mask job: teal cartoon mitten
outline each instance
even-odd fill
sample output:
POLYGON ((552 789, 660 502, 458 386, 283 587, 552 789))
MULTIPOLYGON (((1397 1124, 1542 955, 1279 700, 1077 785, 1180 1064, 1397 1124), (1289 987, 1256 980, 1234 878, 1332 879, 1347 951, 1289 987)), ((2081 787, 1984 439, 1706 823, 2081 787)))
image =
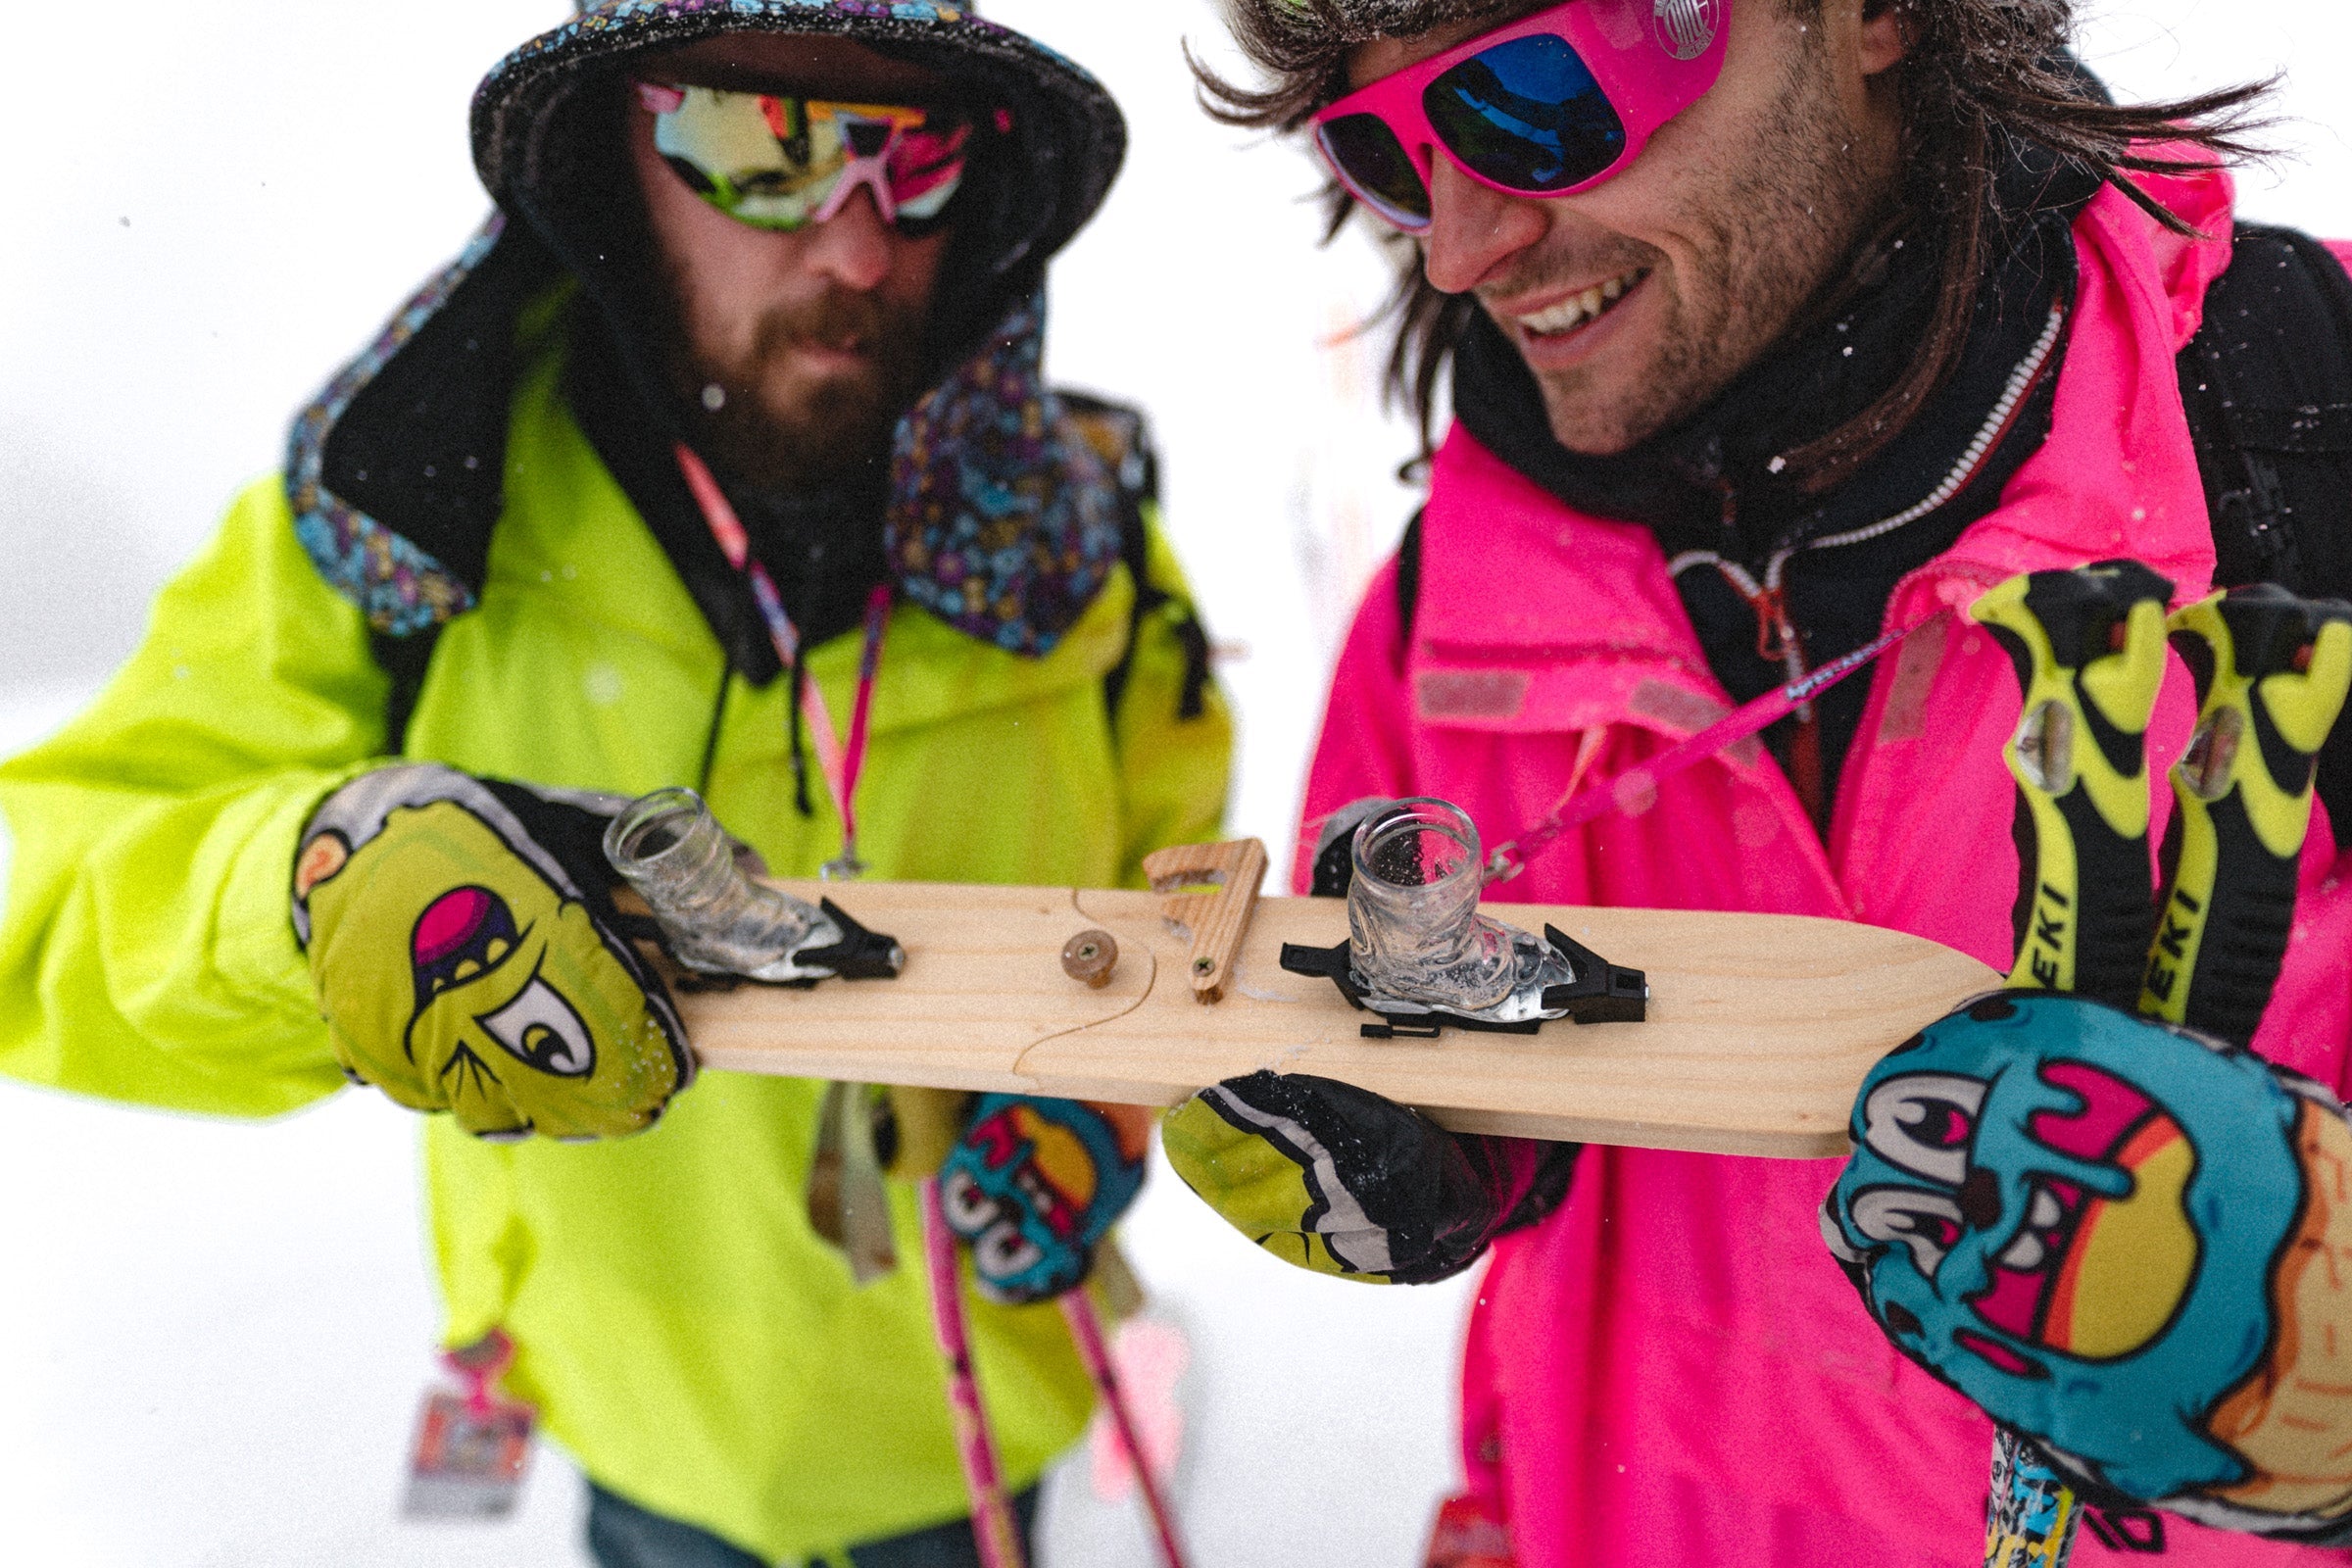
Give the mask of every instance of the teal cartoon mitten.
POLYGON ((1850 1128, 1856 1151, 1823 1209, 1824 1235, 1895 1348, 2036 1445, 2083 1495, 2158 1506, 2224 1528, 2335 1544, 2352 1543, 2352 1127, 2332 1095, 2238 1048, 2112 1006, 2064 995, 2014 990, 1984 999, 1936 1023, 1879 1064, 1864 1082, 1850 1128))

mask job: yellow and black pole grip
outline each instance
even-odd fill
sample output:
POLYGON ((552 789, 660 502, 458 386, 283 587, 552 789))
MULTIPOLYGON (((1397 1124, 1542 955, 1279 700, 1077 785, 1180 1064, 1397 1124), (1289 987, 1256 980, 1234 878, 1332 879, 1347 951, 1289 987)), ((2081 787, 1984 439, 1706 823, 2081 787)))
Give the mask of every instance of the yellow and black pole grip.
POLYGON ((2173 643, 2196 679, 2201 709, 2191 745, 2171 773, 2177 810, 2164 844, 2165 886, 2137 1010, 2242 1045, 2250 1042, 2270 998, 2291 930, 2301 853, 2310 818, 2317 753, 2337 720, 2352 681, 2352 604, 2303 601, 2278 587, 2264 585, 2216 594, 2172 616, 2173 643))
POLYGON ((1979 599, 1969 612, 1998 640, 2016 665, 2025 699, 2020 725, 2004 757, 2018 788, 2019 898, 2013 914, 2018 947, 2009 986, 2069 992, 2129 1007, 2137 998, 2155 921, 2147 846, 2150 807, 2143 742, 2166 668, 2166 609, 2173 585, 2144 564, 2121 561, 2012 577, 1979 599))

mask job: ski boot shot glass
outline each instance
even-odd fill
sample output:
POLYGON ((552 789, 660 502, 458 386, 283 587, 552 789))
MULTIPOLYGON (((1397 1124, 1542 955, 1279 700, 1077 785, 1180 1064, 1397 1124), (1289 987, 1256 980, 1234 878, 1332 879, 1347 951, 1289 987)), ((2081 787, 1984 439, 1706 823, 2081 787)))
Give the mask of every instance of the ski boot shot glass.
POLYGON ((1567 957, 1535 936, 1479 913, 1485 864, 1477 827, 1459 808, 1441 799, 1421 798, 1395 802, 1367 817, 1355 831, 1351 847, 1352 872, 1348 894, 1350 965, 1367 1004, 1384 1012, 1440 1010, 1495 1024, 1517 1024, 1559 1014, 1545 1006, 1545 988, 1571 984, 1578 978, 1567 957))
POLYGON ((609 825, 603 843, 607 858, 651 908, 678 962, 690 969, 770 982, 790 982, 832 976, 836 967, 801 964, 802 955, 841 947, 846 934, 830 913, 783 892, 752 881, 738 862, 735 844, 696 791, 676 786, 632 801, 609 825))

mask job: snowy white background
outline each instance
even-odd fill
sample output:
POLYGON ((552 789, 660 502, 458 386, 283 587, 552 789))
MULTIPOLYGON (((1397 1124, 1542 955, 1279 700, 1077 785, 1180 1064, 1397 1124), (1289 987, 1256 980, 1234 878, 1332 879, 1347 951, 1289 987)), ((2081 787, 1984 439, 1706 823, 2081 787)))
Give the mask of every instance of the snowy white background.
MULTIPOLYGON (((0 751, 16 751, 73 711, 134 643, 152 590, 198 547, 233 487, 274 466, 289 413, 470 229, 484 207, 466 153, 465 105, 479 74, 513 44, 561 19, 562 0, 260 0, 45 8, 8 0, 8 85, 0 115, 0 751)), ((413 1124, 375 1097, 355 1094, 267 1127, 228 1125, 124 1110, 0 1085, 0 1559, 56 1568, 580 1564, 577 1477, 543 1449, 518 1518, 492 1528, 396 1522, 396 1476, 436 1330, 419 1231, 413 1124)), ((1383 272, 1360 236, 1319 254, 1305 160, 1213 125, 1195 111, 1179 40, 1226 57, 1206 0, 1156 5, 998 0, 991 14, 1042 36, 1102 74, 1127 108, 1135 143, 1119 189, 1056 272, 1052 361, 1058 378, 1149 404, 1163 447, 1167 512, 1228 662, 1246 728, 1233 826, 1286 845, 1324 673, 1351 600, 1412 506, 1389 477, 1411 444, 1373 405, 1373 353, 1334 339, 1379 296, 1383 272)), ((1451 1482, 1448 1387, 1467 1289, 1369 1291, 1280 1269, 1224 1230, 1161 1171, 1127 1228, 1140 1272, 1195 1343, 1178 1501, 1202 1565, 1415 1563, 1432 1500, 1451 1482)), ((2352 235, 2352 20, 2326 0, 2102 0, 2084 50, 2125 96, 2176 94, 2286 69, 2289 161, 2245 182, 2252 215, 2352 235)), ((1069 1475, 1054 1493, 1051 1563, 1148 1563, 1141 1536, 1069 1475)))

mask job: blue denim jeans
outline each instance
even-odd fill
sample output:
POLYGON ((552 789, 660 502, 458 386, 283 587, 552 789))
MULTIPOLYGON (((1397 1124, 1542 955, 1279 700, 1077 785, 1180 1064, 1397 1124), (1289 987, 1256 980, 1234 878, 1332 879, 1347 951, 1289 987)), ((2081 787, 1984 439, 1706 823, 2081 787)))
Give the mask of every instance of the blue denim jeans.
MULTIPOLYGON (((697 1527, 646 1510, 591 1482, 587 1536, 590 1551, 599 1568, 768 1568, 762 1560, 697 1527)), ((850 1568, 981 1568, 978 1551, 968 1520, 960 1520, 857 1545, 849 1551, 850 1568)), ((1036 1487, 1011 1498, 1023 1542, 1032 1540, 1038 1497, 1036 1487)))

